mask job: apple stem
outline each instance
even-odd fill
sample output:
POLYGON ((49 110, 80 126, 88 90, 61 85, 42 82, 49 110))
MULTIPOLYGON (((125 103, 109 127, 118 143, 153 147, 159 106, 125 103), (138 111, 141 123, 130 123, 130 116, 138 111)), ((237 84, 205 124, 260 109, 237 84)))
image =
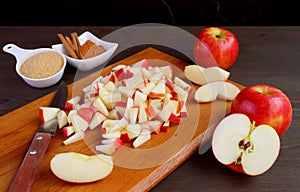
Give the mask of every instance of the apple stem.
POLYGON ((254 122, 250 125, 250 129, 248 135, 247 134, 247 139, 251 140, 250 139, 250 136, 256 127, 255 125, 255 121, 252 121, 254 122))
POLYGON ((254 147, 251 141, 251 138, 250 137, 252 133, 255 128, 255 120, 251 125, 249 132, 245 139, 241 140, 239 143, 239 148, 244 151, 248 153, 251 153, 253 151, 254 147))

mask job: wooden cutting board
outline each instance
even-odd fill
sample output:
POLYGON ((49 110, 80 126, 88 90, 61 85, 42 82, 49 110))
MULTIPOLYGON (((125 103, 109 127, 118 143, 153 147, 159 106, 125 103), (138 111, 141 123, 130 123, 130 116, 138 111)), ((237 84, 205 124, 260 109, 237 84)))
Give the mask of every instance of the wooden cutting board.
MULTIPOLYGON (((116 157, 117 162, 121 162, 114 166, 113 172, 107 177, 102 180, 96 182, 84 184, 77 184, 65 182, 57 178, 51 171, 49 166, 51 159, 55 154, 72 151, 89 155, 93 155, 95 151, 83 140, 64 147, 63 143, 64 138, 61 130, 58 130, 56 134, 52 139, 39 168, 39 171, 36 177, 33 191, 102 191, 145 191, 149 190, 180 165, 193 154, 197 152, 199 148, 208 142, 211 136, 215 126, 227 113, 230 107, 231 102, 221 101, 216 101, 212 103, 200 104, 193 102, 194 89, 190 94, 188 108, 188 117, 182 121, 182 125, 173 125, 167 133, 161 133, 155 136, 142 147, 142 149, 155 149, 160 145, 164 146, 159 155, 149 157, 142 153, 136 156, 132 156, 134 149, 127 148, 130 152, 128 156, 126 151, 121 155, 122 160, 116 157), (139 168, 133 167, 121 164, 122 162, 129 161, 140 163, 139 168), (162 156, 161 160, 152 164, 150 163, 156 160, 158 156, 162 156)), ((13 111, 0 117, 0 178, 0 189, 6 192, 9 187, 28 148, 34 134, 40 124, 38 113, 39 106, 48 106, 55 92, 53 92, 13 111)), ((101 71, 101 74, 108 73, 115 65, 122 64, 130 65, 143 59, 152 59, 166 62, 177 66, 179 70, 183 70, 188 63, 150 47, 129 57, 117 62, 101 71)), ((68 85, 69 99, 75 95, 81 93, 75 93, 75 86, 77 91, 92 82, 100 73, 96 72, 68 85)), ((238 83, 231 82, 242 88, 238 83)), ((194 85, 195 89, 198 87, 194 85)))

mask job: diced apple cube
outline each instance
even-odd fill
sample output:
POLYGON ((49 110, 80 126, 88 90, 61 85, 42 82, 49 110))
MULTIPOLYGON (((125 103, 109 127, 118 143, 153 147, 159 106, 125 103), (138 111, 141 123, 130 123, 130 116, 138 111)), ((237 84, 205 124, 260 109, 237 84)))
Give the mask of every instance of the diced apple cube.
POLYGON ((77 111, 77 115, 78 115, 82 118, 88 123, 89 123, 94 115, 94 110, 90 108, 81 108, 77 111))
POLYGON ((129 109, 129 113, 130 117, 129 115, 129 120, 130 124, 135 124, 137 122, 139 109, 138 107, 132 107, 129 109))
POLYGON ((170 124, 170 121, 165 121, 167 122, 164 122, 160 128, 160 131, 163 132, 167 132, 169 128, 170 124))
POLYGON ((174 82, 175 84, 188 92, 190 92, 192 88, 190 85, 180 78, 176 76, 174 79, 174 82))
POLYGON ((150 92, 148 96, 152 98, 160 98, 164 97, 166 93, 165 82, 166 81, 159 81, 155 86, 150 92))
POLYGON ((139 106, 146 101, 147 97, 147 95, 139 91, 135 91, 134 98, 134 106, 139 106))
POLYGON ((181 121, 181 118, 178 116, 177 116, 173 113, 172 112, 168 120, 171 122, 178 123, 182 122, 181 121))
POLYGON ((75 133, 74 127, 72 126, 67 126, 63 127, 63 133, 64 137, 68 138, 70 136, 74 133, 75 133))
POLYGON ((84 135, 84 133, 82 132, 75 132, 74 134, 69 137, 65 140, 63 142, 64 145, 68 145, 74 143, 83 139, 84 135))
POLYGON ((44 122, 55 119, 56 117, 57 119, 57 115, 60 109, 55 107, 40 107, 39 110, 39 117, 42 123, 43 122, 44 122))
POLYGON ((133 143, 133 147, 136 148, 138 147, 147 141, 151 139, 151 132, 147 129, 143 129, 142 131, 137 137, 134 141, 133 143))
POLYGON ((126 128, 128 135, 130 139, 136 138, 140 133, 141 132, 141 128, 140 124, 128 124, 126 128))
POLYGON ((108 116, 109 113, 105 105, 101 99, 99 96, 98 99, 97 97, 94 103, 94 105, 97 110, 98 111, 102 113, 103 115, 108 116))
POLYGON ((69 111, 73 109, 75 109, 73 108, 77 105, 75 104, 78 104, 81 98, 79 97, 81 96, 76 96, 72 98, 67 101, 64 107, 64 110, 69 111))
POLYGON ((150 120, 152 121, 148 121, 149 128, 151 129, 151 132, 158 134, 160 133, 161 125, 162 127, 162 122, 158 120, 150 120))
POLYGON ((64 126, 68 124, 68 122, 67 115, 65 111, 61 109, 62 110, 59 110, 57 114, 58 126, 59 128, 63 128, 64 126))
POLYGON ((145 110, 145 107, 142 105, 140 105, 139 108, 138 118, 138 122, 139 124, 146 123, 148 120, 147 114, 145 110))
POLYGON ((102 134, 102 137, 108 139, 113 139, 120 138, 121 133, 119 132, 121 131, 114 131, 116 132, 111 132, 102 134))
POLYGON ((95 112, 89 124, 89 128, 92 129, 93 129, 101 124, 106 118, 107 117, 102 114, 103 113, 98 112, 95 112))
POLYGON ((104 144, 96 145, 95 148, 96 150, 108 155, 111 155, 117 150, 115 145, 114 143, 110 143, 108 144, 104 144))
POLYGON ((75 132, 80 132, 84 131, 89 127, 89 123, 80 116, 78 114, 74 114, 71 119, 72 125, 73 125, 75 130, 77 131, 75 132))
POLYGON ((121 131, 121 135, 120 138, 123 142, 124 143, 130 143, 131 141, 130 137, 129 136, 127 131, 126 130, 122 130, 124 131, 121 131))

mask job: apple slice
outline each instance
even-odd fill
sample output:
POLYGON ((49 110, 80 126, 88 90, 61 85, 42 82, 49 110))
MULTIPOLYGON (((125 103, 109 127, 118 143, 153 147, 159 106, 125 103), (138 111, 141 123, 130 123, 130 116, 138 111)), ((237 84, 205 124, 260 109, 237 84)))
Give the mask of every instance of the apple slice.
POLYGON ((44 122, 57 118, 58 111, 62 109, 60 109, 55 107, 39 107, 39 117, 42 123, 43 122, 44 122))
POLYGON ((210 82, 217 81, 223 81, 227 80, 230 74, 231 73, 219 67, 211 67, 205 68, 198 65, 189 65, 185 67, 184 72, 185 76, 191 81, 196 84, 201 85, 203 85, 210 82))
POLYGON ((251 123, 249 117, 240 113, 236 113, 227 116, 219 123, 213 133, 212 140, 212 150, 217 160, 231 169, 241 173, 253 176, 259 175, 269 170, 278 157, 280 149, 280 140, 278 135, 272 127, 266 124, 255 127, 255 122, 251 123))
POLYGON ((50 166, 51 171, 59 178, 63 180, 68 182, 79 183, 84 183, 93 182, 104 178, 108 176, 112 172, 113 168, 113 161, 111 156, 106 155, 102 154, 94 155, 90 156, 79 153, 73 152, 68 152, 62 153, 57 154, 51 159, 50 166))
POLYGON ((226 81, 215 81, 203 85, 198 88, 195 93, 194 98, 196 101, 200 103, 209 102, 213 101, 217 99, 228 100, 233 100, 237 95, 240 91, 240 90, 238 87, 231 83, 226 81))

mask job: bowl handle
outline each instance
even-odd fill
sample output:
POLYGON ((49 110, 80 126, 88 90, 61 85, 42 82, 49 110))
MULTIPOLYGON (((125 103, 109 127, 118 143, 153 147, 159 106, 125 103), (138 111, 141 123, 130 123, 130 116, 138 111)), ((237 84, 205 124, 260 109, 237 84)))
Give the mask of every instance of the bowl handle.
POLYGON ((3 51, 11 54, 14 55, 17 61, 25 55, 33 51, 34 50, 30 50, 21 48, 14 44, 10 43, 8 44, 7 44, 3 47, 3 51))

